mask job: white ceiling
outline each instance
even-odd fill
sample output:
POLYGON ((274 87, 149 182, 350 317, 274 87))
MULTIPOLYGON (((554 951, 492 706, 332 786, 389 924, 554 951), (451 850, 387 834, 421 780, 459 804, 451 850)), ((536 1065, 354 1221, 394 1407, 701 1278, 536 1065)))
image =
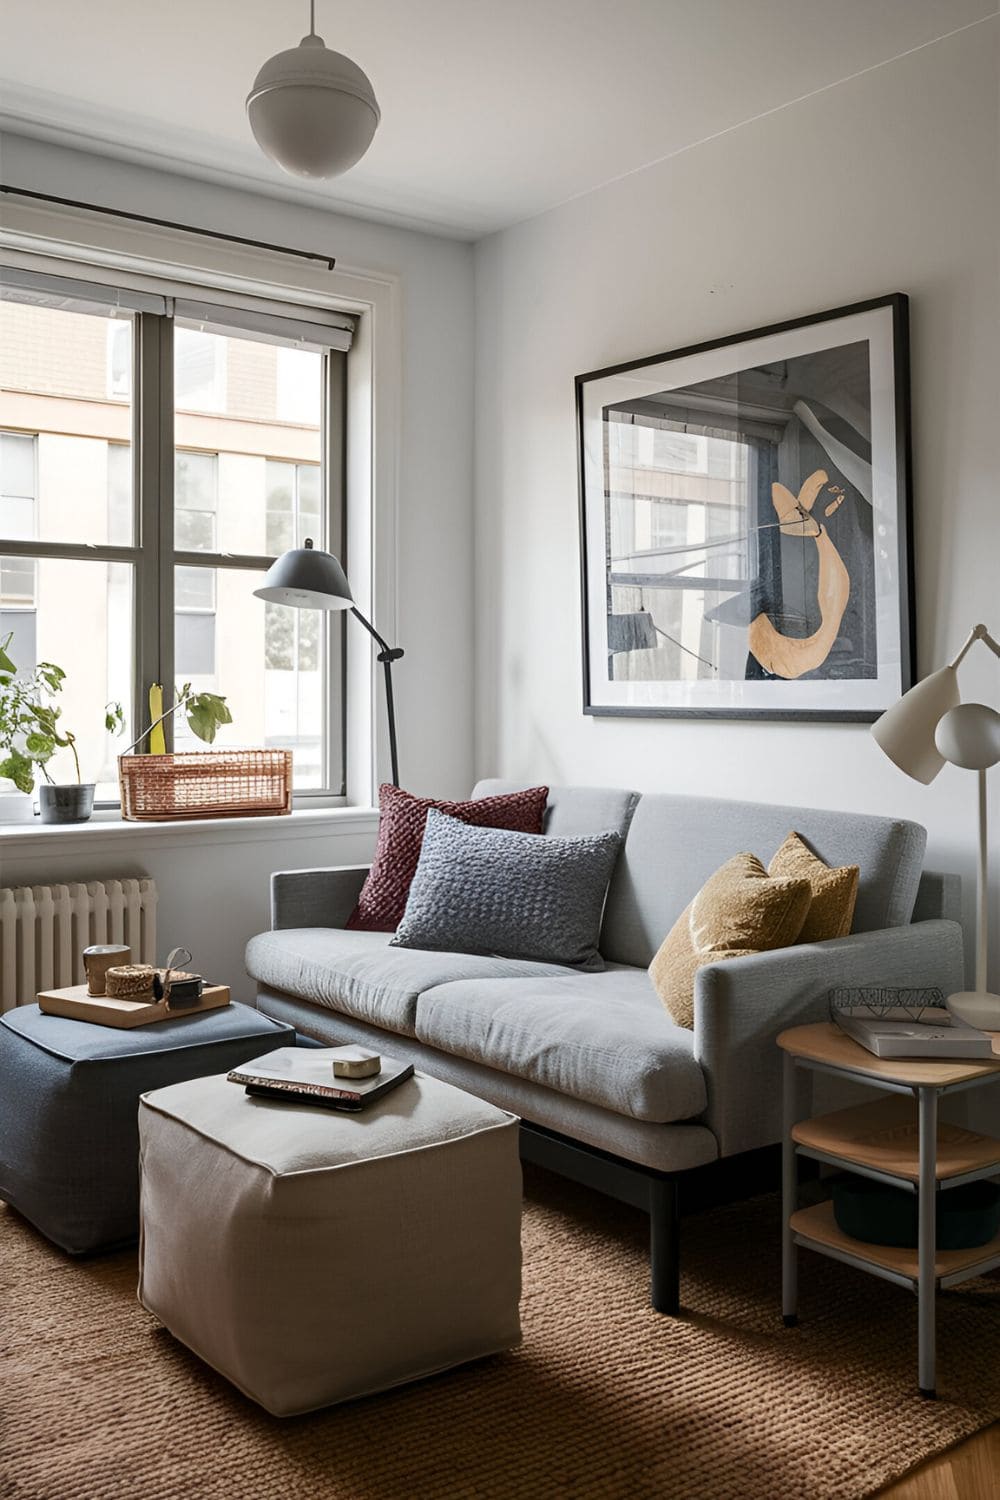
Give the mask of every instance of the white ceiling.
POLYGON ((348 54, 368 72, 382 107, 382 122, 369 154, 345 177, 313 187, 288 178, 262 158, 249 132, 242 103, 261 62, 308 31, 305 0, 0 0, 0 126, 290 196, 346 211, 472 238, 516 222, 997 12, 997 0, 353 0, 317 0, 317 28, 330 46, 348 54))

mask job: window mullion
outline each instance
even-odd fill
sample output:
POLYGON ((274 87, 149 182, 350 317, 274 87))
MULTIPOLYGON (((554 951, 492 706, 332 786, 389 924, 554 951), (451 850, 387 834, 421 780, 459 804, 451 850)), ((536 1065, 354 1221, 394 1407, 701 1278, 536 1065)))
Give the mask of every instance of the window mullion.
MULTIPOLYGON (((174 588, 173 559, 174 422, 172 322, 166 317, 143 313, 137 317, 135 399, 133 405, 133 480, 138 503, 138 519, 141 553, 137 579, 135 700, 138 724, 148 723, 148 692, 154 682, 163 684, 165 710, 173 704, 174 674, 173 601, 174 588)), ((163 726, 168 751, 173 745, 172 722, 168 717, 163 726)))
MULTIPOLYGON (((321 470, 321 500, 326 520, 326 547, 348 567, 346 529, 346 471, 347 359, 344 354, 328 351, 324 358, 321 470)), ((320 625, 323 635, 320 645, 326 668, 326 677, 323 712, 324 787, 343 789, 346 784, 346 715, 343 711, 347 688, 346 625, 342 616, 328 612, 320 625)))

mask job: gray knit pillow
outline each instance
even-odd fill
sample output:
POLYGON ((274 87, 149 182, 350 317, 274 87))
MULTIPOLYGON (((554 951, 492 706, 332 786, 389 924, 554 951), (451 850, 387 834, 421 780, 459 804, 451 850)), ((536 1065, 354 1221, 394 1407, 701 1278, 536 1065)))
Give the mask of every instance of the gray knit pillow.
POLYGON ((499 955, 599 970, 604 965, 597 948, 605 898, 620 844, 617 832, 570 838, 557 838, 472 826, 433 809, 429 810, 421 853, 402 920, 390 944, 400 947, 499 955))

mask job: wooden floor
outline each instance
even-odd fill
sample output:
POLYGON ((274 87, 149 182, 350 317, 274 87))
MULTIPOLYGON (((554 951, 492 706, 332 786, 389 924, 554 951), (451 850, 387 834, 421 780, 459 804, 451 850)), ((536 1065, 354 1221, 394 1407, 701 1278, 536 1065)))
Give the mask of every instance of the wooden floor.
POLYGON ((953 1449, 948 1453, 923 1465, 904 1480, 881 1493, 881 1500, 996 1500, 1000 1492, 1000 1422, 953 1449))

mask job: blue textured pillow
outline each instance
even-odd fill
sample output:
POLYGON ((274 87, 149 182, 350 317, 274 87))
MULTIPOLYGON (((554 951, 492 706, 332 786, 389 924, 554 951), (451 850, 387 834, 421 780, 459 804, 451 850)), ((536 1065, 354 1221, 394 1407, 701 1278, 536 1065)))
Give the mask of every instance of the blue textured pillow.
POLYGON ((604 965, 597 948, 606 893, 620 845, 617 831, 566 839, 471 826, 431 808, 428 816, 421 854, 402 919, 390 944, 400 947, 499 955, 599 970, 604 965))

